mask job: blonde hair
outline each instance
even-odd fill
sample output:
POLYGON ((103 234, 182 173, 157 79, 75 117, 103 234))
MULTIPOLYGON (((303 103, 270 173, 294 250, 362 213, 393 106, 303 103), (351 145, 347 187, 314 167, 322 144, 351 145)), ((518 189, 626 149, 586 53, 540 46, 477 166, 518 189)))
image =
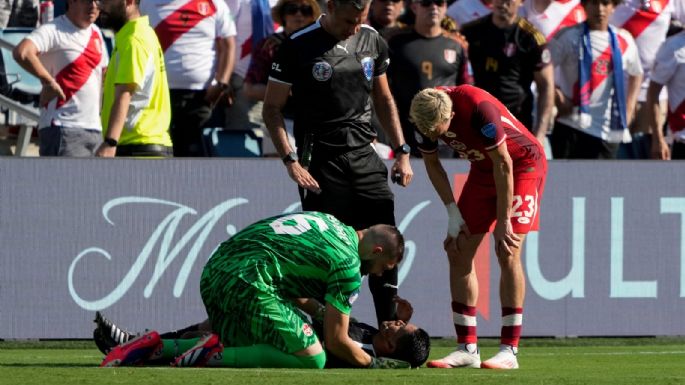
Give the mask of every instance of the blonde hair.
POLYGON ((432 88, 427 88, 417 93, 412 100, 409 113, 409 120, 414 123, 421 133, 427 136, 435 130, 437 125, 450 120, 452 111, 452 102, 449 96, 443 91, 432 88))

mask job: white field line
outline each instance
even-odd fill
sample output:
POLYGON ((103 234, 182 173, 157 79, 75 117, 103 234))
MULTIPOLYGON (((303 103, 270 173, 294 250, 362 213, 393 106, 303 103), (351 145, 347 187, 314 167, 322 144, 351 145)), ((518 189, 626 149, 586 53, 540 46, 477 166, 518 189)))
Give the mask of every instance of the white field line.
POLYGON ((618 356, 641 355, 676 355, 685 354, 685 351, 631 351, 609 352, 566 352, 562 350, 556 352, 537 353, 535 352, 527 353, 522 353, 523 356, 556 356, 560 355, 569 356, 618 356))

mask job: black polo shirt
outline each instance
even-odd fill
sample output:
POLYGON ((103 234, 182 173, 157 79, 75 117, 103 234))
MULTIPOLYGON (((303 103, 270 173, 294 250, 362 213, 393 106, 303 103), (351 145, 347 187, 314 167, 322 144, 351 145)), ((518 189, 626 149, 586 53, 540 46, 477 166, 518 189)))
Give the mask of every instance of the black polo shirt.
POLYGON ((338 153, 367 145, 377 136, 370 123, 372 111, 371 106, 371 95, 373 78, 385 73, 389 63, 387 45, 378 33, 371 27, 364 25, 358 33, 343 41, 339 41, 323 29, 319 20, 317 22, 291 35, 280 48, 272 64, 270 80, 282 82, 291 85, 294 110, 295 135, 296 143, 300 147, 306 132, 314 132, 314 145, 317 150, 331 150, 338 153))

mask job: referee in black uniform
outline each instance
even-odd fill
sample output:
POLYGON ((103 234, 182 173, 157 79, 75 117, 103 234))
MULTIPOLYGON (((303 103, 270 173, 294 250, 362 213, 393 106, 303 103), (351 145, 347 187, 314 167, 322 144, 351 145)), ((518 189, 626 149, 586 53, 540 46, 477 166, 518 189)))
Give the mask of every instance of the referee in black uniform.
MULTIPOLYGON (((283 44, 273 62, 264 102, 263 115, 267 127, 291 178, 299 185, 303 209, 330 213, 348 225, 360 230, 375 224, 395 224, 393 195, 388 184, 388 170, 371 145, 377 135, 371 125, 371 97, 378 117, 388 137, 394 145, 395 161, 390 172, 399 185, 406 186, 410 183, 413 175, 409 160, 410 147, 404 141, 396 109, 385 74, 389 64, 387 44, 375 30, 363 24, 368 15, 370 0, 328 0, 326 14, 313 24, 294 33, 283 44), (294 131, 298 154, 294 152, 287 140, 282 110, 291 92, 294 111, 294 131)), ((392 300, 396 294, 397 272, 396 268, 385 273, 382 277, 369 277, 369 283, 374 300, 378 322, 394 319, 394 304, 392 300)))

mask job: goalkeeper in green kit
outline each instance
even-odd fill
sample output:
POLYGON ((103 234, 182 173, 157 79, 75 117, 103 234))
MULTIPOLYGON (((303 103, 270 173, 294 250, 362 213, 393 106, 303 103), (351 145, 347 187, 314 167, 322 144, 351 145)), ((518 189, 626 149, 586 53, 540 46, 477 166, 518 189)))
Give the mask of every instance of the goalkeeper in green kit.
MULTIPOLYGON (((316 212, 301 212, 268 218, 252 224, 221 244, 203 269, 200 285, 201 294, 214 333, 201 339, 175 361, 177 366, 274 367, 299 368, 323 368, 327 359, 322 345, 301 310, 309 312, 316 301, 307 299, 318 299, 325 303, 324 322, 324 342, 328 351, 356 367, 387 367, 410 366, 401 361, 372 357, 348 336, 351 306, 359 294, 361 275, 372 274, 378 275, 393 268, 401 261, 404 251, 404 238, 394 226, 378 225, 357 232, 330 215, 316 212)), ((153 331, 115 348, 106 356, 101 366, 135 365, 163 352, 173 350, 153 331)))

